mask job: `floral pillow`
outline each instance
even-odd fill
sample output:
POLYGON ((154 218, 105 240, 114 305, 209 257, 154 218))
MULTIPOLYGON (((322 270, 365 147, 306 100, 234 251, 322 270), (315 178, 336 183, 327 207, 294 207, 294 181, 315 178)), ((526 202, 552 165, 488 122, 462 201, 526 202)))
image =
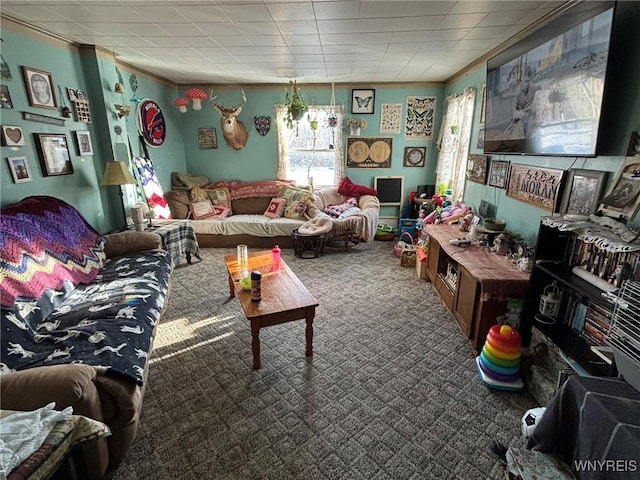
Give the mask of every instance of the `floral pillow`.
POLYGON ((286 205, 284 209, 283 217, 298 220, 308 220, 304 215, 306 208, 313 200, 313 196, 309 191, 286 186, 281 186, 278 193, 278 197, 286 199, 286 205))
POLYGON ((198 187, 193 187, 191 190, 191 201, 193 202, 197 201, 210 200, 213 206, 225 207, 228 211, 227 215, 232 215, 231 200, 229 189, 223 187, 212 189, 205 189, 198 187))
POLYGON ((286 204, 286 200, 283 198, 272 198, 271 202, 265 211, 264 216, 274 219, 276 218, 280 218, 283 214, 286 204))

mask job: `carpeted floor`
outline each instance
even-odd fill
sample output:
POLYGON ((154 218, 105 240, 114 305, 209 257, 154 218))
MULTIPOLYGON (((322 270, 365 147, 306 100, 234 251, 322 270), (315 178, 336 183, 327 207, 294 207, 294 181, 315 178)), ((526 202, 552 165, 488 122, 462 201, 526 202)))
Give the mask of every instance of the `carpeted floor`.
POLYGON ((330 252, 317 259, 297 259, 291 250, 283 250, 283 258, 320 303, 314 323, 314 356, 304 357, 304 320, 266 328, 261 331, 262 369, 253 371, 249 327, 237 299, 229 299, 223 256, 233 249, 204 249, 203 261, 175 268, 168 308, 158 328, 137 438, 113 478, 117 480, 232 479, 376 480, 389 479, 504 479, 504 463, 490 451, 492 440, 497 437, 506 445, 523 445, 519 423, 524 411, 537 405, 528 394, 488 390, 477 378, 473 351, 430 284, 416 278, 415 269, 402 267, 391 242, 375 242, 371 250, 362 245, 349 252, 330 252))

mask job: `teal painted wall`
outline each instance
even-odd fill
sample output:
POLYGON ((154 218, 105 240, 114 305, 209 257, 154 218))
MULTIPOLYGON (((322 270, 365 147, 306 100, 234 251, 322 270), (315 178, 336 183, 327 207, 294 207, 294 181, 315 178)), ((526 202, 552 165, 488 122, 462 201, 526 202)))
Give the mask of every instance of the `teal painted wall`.
MULTIPOLYGON (((343 105, 346 119, 354 117, 367 119, 369 125, 360 136, 380 136, 393 137, 392 165, 387 169, 355 168, 346 169, 346 175, 356 183, 373 186, 373 176, 404 176, 405 197, 420 184, 434 183, 437 157, 435 145, 442 112, 443 86, 402 85, 380 88, 373 85, 337 85, 335 89, 336 105, 343 105), (380 112, 382 103, 401 103, 406 106, 406 99, 409 95, 437 97, 436 117, 433 140, 404 140, 403 134, 380 134, 380 112), (374 114, 351 115, 352 88, 376 88, 374 114), (424 167, 403 167, 404 148, 410 146, 427 146, 427 157, 424 167)), ((204 102, 202 110, 196 112, 189 106, 188 111, 182 115, 182 130, 185 141, 185 153, 187 170, 192 173, 207 175, 213 180, 241 179, 246 180, 272 179, 276 177, 278 166, 278 153, 274 106, 284 101, 284 86, 256 86, 245 88, 247 100, 239 117, 248 128, 249 138, 245 148, 237 151, 228 146, 223 139, 220 124, 220 116, 212 107, 209 101, 204 102), (215 127, 217 132, 218 148, 210 150, 199 150, 197 143, 197 129, 204 126, 215 127), (266 136, 259 136, 254 125, 254 116, 269 115, 272 120, 271 129, 266 136)), ((299 85, 307 104, 330 105, 331 86, 299 85)), ((241 89, 237 87, 215 88, 216 101, 221 101, 226 108, 242 103, 241 89)), ((398 208, 383 207, 382 215, 397 215, 398 208)), ((343 148, 345 152, 348 131, 345 127, 343 131, 343 148)))
MULTIPOLYGON (((120 200, 117 187, 100 187, 99 183, 107 161, 114 160, 114 143, 131 141, 134 155, 139 153, 135 112, 123 119, 118 119, 113 104, 127 103, 131 92, 127 85, 130 69, 119 67, 128 94, 114 94, 113 88, 118 78, 113 57, 89 47, 78 49, 67 44, 25 30, 8 22, 3 22, 2 56, 10 68, 12 79, 2 79, 2 84, 9 88, 13 109, 1 108, 1 124, 22 127, 26 143, 25 147, 1 147, 0 184, 0 204, 5 205, 31 195, 49 195, 58 197, 77 207, 92 225, 102 232, 109 232, 122 225, 120 200), (44 177, 33 136, 34 133, 66 134, 74 173, 66 175, 44 177), (58 110, 30 107, 22 73, 22 65, 49 72, 55 84, 55 94, 58 105, 58 110), (75 115, 66 119, 63 127, 23 119, 22 111, 62 119, 61 107, 65 104, 72 108, 66 92, 67 88, 80 89, 88 95, 92 123, 75 122, 75 115), (26 156, 33 181, 14 184, 6 158, 13 156, 26 156), (79 156, 75 134, 79 130, 90 131, 94 152, 93 156, 79 156), (118 138, 113 130, 119 124, 124 132, 118 138), (62 98, 58 86, 62 88, 62 98)), ((179 127, 180 119, 172 104, 177 88, 169 83, 138 73, 140 87, 137 94, 152 98, 158 102, 164 112, 168 130, 167 139, 164 145, 149 152, 157 167, 159 178, 163 185, 170 186, 170 171, 185 169, 184 145, 179 127)), ((119 155, 116 160, 129 160, 119 155)))
MULTIPOLYGON (((621 55, 636 55, 624 61, 611 62, 607 70, 611 76, 606 79, 610 97, 605 96, 603 111, 609 131, 615 133, 615 144, 612 151, 621 153, 616 155, 587 158, 583 157, 559 157, 512 155, 489 155, 489 160, 505 160, 513 163, 564 170, 575 168, 609 172, 607 189, 624 163, 624 157, 632 131, 640 131, 640 90, 636 79, 640 77, 640 62, 636 54, 640 46, 640 40, 637 35, 637 20, 640 10, 637 6, 629 5, 623 2, 619 6, 616 16, 618 32, 623 32, 621 55)), ((506 196, 506 190, 487 185, 467 181, 465 185, 464 201, 476 211, 481 200, 486 200, 495 207, 497 217, 505 219, 508 224, 507 228, 522 235, 530 246, 535 243, 541 216, 550 215, 550 212, 506 196)), ((482 150, 477 148, 478 131, 480 127, 481 85, 485 80, 486 67, 483 65, 470 71, 446 86, 445 95, 460 93, 467 87, 477 88, 470 153, 483 154, 482 150)), ((640 225, 640 214, 630 224, 634 226, 640 225)))

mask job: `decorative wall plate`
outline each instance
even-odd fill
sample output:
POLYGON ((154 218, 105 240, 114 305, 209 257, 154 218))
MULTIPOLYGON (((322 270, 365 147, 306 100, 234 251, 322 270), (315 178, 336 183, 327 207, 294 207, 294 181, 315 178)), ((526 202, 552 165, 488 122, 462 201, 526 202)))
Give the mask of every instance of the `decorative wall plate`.
POLYGON ((166 136, 166 123, 162 112, 159 106, 155 101, 148 99, 143 99, 138 105, 137 115, 138 119, 139 130, 147 144, 152 147, 159 147, 164 143, 166 136))
POLYGON ((253 118, 257 131, 261 136, 265 136, 269 132, 271 123, 271 117, 267 116, 257 116, 253 118))
POLYGON ((425 164, 426 151, 426 147, 405 147, 404 154, 404 166, 409 167, 423 167, 425 164))

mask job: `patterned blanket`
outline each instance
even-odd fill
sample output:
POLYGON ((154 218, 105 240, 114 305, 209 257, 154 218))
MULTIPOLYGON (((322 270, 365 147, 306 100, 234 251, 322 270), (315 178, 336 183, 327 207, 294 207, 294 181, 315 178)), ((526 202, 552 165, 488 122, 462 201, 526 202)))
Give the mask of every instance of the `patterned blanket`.
POLYGON ((91 284, 75 287, 67 281, 60 290, 47 289, 39 300, 18 301, 12 308, 2 308, 0 347, 0 373, 49 365, 79 363, 91 365, 104 372, 123 377, 142 385, 145 364, 152 345, 154 331, 167 295, 172 264, 170 255, 164 251, 151 251, 127 255, 106 261, 104 267, 91 284))
POLYGON ((0 289, 2 306, 12 306, 19 297, 38 299, 46 288, 60 289, 66 280, 75 285, 92 282, 103 264, 105 238, 92 228, 75 208, 59 199, 47 196, 33 196, 2 208, 0 212, 0 289))

